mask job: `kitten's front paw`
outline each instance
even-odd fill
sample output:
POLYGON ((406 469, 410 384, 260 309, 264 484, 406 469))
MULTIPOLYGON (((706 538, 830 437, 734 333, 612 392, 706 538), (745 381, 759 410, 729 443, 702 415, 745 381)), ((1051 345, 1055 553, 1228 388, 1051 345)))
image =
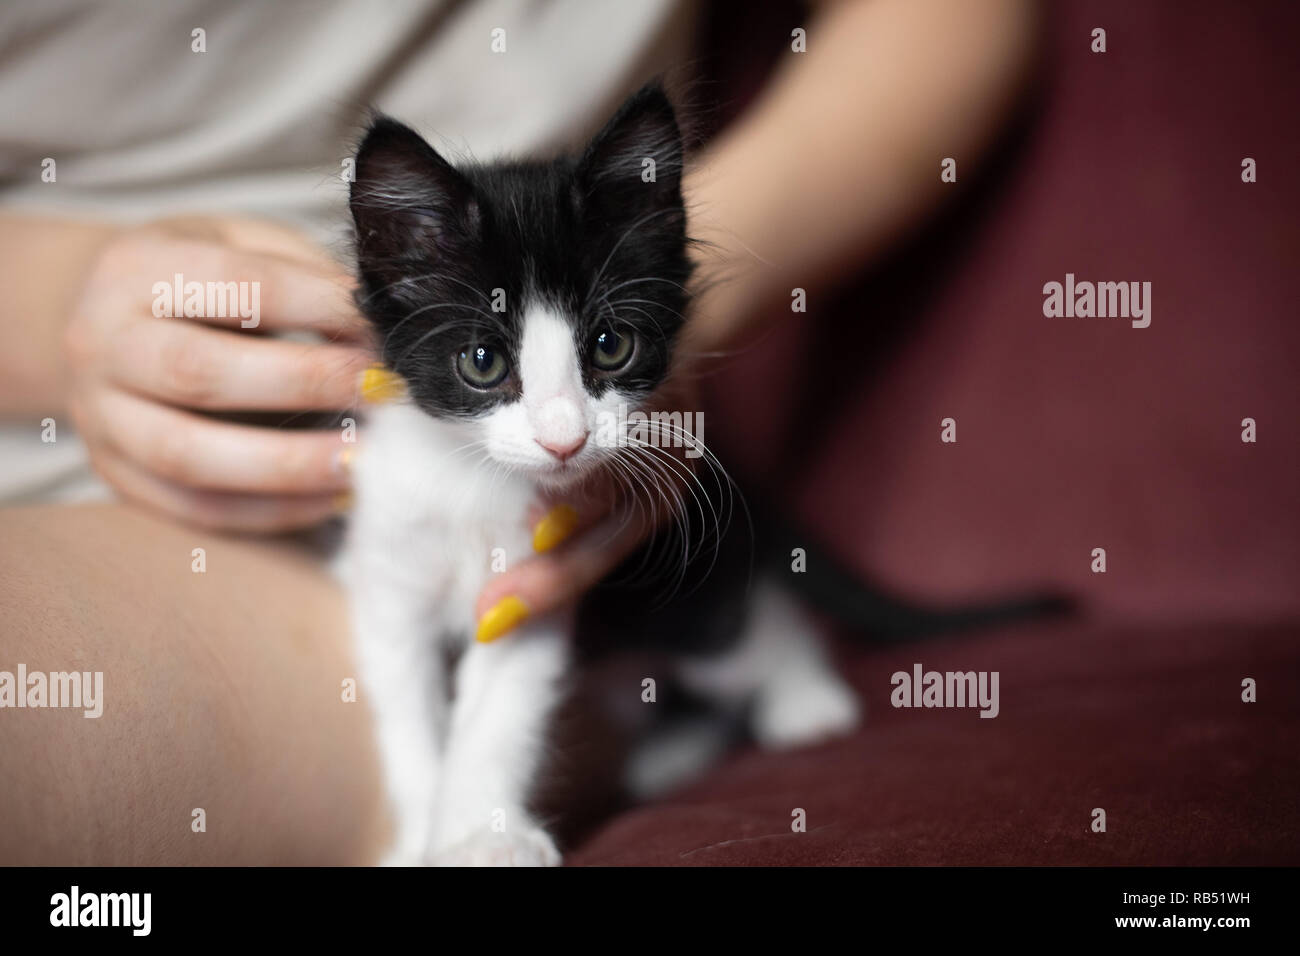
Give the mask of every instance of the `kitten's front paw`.
POLYGON ((477 831, 434 853, 430 865, 479 867, 492 866, 559 866, 562 857, 552 838, 541 828, 532 824, 500 832, 487 829, 477 831))
POLYGON ((376 865, 383 867, 421 867, 429 864, 424 853, 415 852, 403 847, 393 847, 382 856, 376 865))

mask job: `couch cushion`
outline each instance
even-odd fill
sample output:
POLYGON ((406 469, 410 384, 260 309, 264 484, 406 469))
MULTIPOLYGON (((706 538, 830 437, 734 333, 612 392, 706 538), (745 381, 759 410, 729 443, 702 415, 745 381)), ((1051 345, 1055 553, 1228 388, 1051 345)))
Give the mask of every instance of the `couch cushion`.
POLYGON ((789 753, 738 752, 712 773, 669 798, 623 812, 604 823, 567 857, 572 865, 861 865, 870 864, 1227 865, 1300 863, 1300 824, 1294 812, 1300 777, 1294 742, 1300 738, 1300 668, 1294 667, 1298 627, 1217 628, 1190 625, 1141 630, 1077 623, 1018 627, 962 638, 877 650, 846 647, 845 670, 867 703, 868 721, 855 736, 838 742, 789 753), (998 670, 1000 714, 987 720, 972 710, 891 708, 891 675, 917 664, 937 671, 998 670), (1241 680, 1257 680, 1258 703, 1243 703, 1241 680), (1092 810, 1106 810, 1106 833, 1091 832, 1092 810), (792 810, 806 810, 806 833, 791 832, 792 810))

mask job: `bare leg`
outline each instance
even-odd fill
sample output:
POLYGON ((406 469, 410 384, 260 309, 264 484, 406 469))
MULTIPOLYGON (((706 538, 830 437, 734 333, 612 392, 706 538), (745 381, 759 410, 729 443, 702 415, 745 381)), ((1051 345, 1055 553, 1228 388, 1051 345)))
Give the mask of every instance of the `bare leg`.
POLYGON ((355 677, 341 592, 317 565, 284 544, 234 539, 172 525, 122 505, 0 509, 0 671, 102 671, 104 715, 91 720, 75 709, 0 709, 0 864, 341 864, 374 862, 382 848, 387 827, 366 704, 345 702, 344 681, 355 677), (193 571, 195 548, 204 548, 205 573, 193 571), (200 809, 206 832, 194 832, 200 809))

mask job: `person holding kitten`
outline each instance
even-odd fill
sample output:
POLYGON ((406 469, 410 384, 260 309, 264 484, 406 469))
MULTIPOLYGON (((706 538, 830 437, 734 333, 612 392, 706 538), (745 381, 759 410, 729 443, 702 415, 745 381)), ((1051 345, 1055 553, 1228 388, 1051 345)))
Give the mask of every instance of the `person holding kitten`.
MULTIPOLYGON (((345 0, 319 5, 308 22, 295 7, 234 5, 217 13, 187 2, 135 14, 72 1, 9 4, 0 15, 0 48, 45 36, 27 57, 0 56, 1 270, 9 294, 0 305, 0 401, 8 463, 0 477, 0 576, 11 580, 0 660, 73 659, 94 647, 95 669, 120 676, 106 690, 107 701, 197 700, 216 734, 171 737, 172 715, 147 703, 91 740, 81 724, 8 722, 0 729, 0 817, 30 822, 0 835, 0 858, 12 863, 371 862, 384 842, 383 800, 366 727, 308 687, 351 669, 341 593, 321 567, 274 534, 316 526, 349 507, 350 450, 336 429, 273 429, 237 415, 347 410, 361 398, 380 403, 400 385, 376 369, 376 340, 355 304, 355 280, 344 260, 340 167, 367 105, 453 138, 448 151, 476 158, 558 150, 584 141, 641 80, 677 68, 689 52, 693 5, 661 0, 612 5, 558 0, 524 22, 510 2, 396 4, 381 18, 345 0), (255 329, 233 316, 157 315, 154 288, 175 278, 256 284, 261 293, 255 329), (195 848, 152 836, 192 789, 239 821, 195 848), (31 816, 81 818, 103 841, 55 840, 31 816), (55 447, 31 451, 31 421, 57 422, 55 447), (33 754, 58 754, 59 777, 33 754), (111 497, 92 508, 69 503, 111 497)), ((1009 114, 1031 69, 1036 15, 1029 1, 843 0, 813 6, 804 30, 754 104, 687 162, 681 182, 695 267, 683 347, 702 358, 739 349, 787 305, 790 287, 827 288, 859 268, 940 203, 939 157, 977 158, 1009 114), (934 175, 918 175, 916 156, 933 157, 934 175)), ((599 532, 605 506, 593 499, 574 515, 538 501, 526 529, 540 553, 491 578, 474 603, 480 622, 510 598, 534 617, 569 605, 638 547, 648 527, 613 537, 599 532)))

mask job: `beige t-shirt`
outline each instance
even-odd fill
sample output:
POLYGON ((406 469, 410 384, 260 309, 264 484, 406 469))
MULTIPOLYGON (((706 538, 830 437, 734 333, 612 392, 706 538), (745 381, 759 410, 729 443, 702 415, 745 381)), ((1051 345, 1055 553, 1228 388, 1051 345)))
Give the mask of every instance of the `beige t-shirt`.
MULTIPOLYGON (((344 249, 347 186, 342 173, 372 105, 420 130, 451 159, 553 150, 579 144, 640 82, 683 61, 694 23, 694 5, 686 0, 253 0, 5 0, 0 6, 0 201, 6 208, 50 215, 129 222, 182 212, 243 213, 277 218, 300 226, 329 248, 344 249)), ((83 449, 62 422, 54 446, 40 442, 40 422, 0 430, 0 498, 82 498, 93 492, 83 449)))

